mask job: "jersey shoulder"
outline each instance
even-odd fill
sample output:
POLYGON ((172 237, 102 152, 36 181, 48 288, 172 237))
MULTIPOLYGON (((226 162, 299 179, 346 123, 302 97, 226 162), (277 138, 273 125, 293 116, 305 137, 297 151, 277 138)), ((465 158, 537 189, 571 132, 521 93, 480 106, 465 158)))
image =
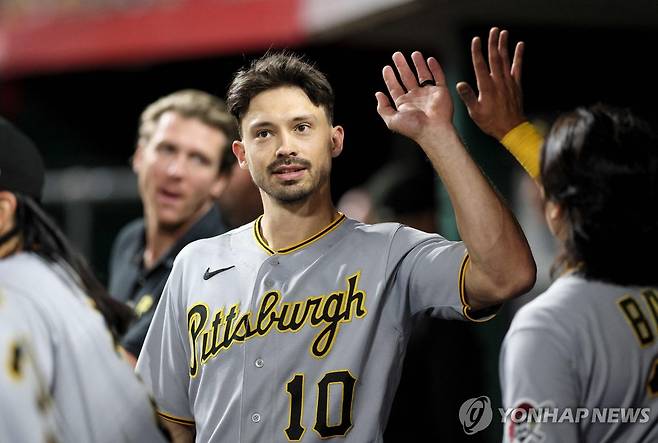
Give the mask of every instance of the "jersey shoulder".
POLYGON ((344 223, 345 223, 344 236, 353 239, 358 239, 376 243, 383 241, 390 241, 398 230, 402 225, 398 223, 382 223, 370 224, 364 223, 351 219, 347 218, 344 223))
POLYGON ((57 265, 48 263, 36 254, 27 252, 21 252, 0 260, 0 285, 8 287, 14 291, 31 294, 32 293, 51 292, 59 290, 63 283, 56 272, 57 265))
POLYGON ((229 256, 241 248, 255 247, 255 243, 252 238, 253 236, 253 222, 219 235, 207 238, 196 240, 186 245, 176 257, 174 267, 181 262, 188 262, 202 260, 206 260, 209 256, 214 257, 229 256))
POLYGON ((579 328, 590 316, 590 311, 594 309, 597 301, 594 297, 597 291, 593 286, 597 282, 590 282, 578 276, 570 275, 559 278, 545 291, 520 309, 513 318, 509 333, 524 329, 541 329, 547 331, 554 331, 559 330, 563 334, 568 335, 577 333, 579 328))
POLYGON ((382 241, 386 239, 390 242, 394 242, 400 245, 406 244, 412 247, 425 241, 432 240, 446 240, 437 233, 429 233, 398 223, 390 222, 370 224, 363 223, 348 219, 348 222, 352 223, 351 229, 348 231, 352 236, 363 237, 374 243, 382 241))
POLYGON ((4 291, 23 307, 24 312, 28 313, 40 322, 52 326, 67 315, 75 316, 78 308, 89 308, 89 300, 62 265, 48 262, 36 254, 27 252, 22 252, 0 260, 0 290, 4 291))

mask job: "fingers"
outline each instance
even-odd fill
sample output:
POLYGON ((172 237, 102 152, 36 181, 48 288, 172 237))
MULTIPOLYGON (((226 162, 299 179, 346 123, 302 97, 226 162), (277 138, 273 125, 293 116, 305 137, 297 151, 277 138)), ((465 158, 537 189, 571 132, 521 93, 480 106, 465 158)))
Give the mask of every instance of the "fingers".
POLYGON ((468 83, 464 82, 459 82, 456 87, 458 94, 470 112, 477 104, 477 97, 473 90, 468 83))
POLYGON ((388 65, 383 68, 383 78, 391 98, 395 101, 400 97, 405 94, 405 91, 398 81, 393 70, 391 66, 388 65))
POLYGON ((502 78, 504 76, 502 63, 500 55, 498 50, 499 38, 499 29, 496 27, 492 27, 489 34, 488 47, 488 55, 489 63, 491 74, 494 79, 502 78))
POLYGON ((387 96, 383 93, 379 91, 375 93, 377 101, 377 111, 387 125, 388 126, 390 118, 395 115, 395 110, 392 106, 387 96))
POLYGON ((395 52, 392 57, 395 65, 397 69, 403 84, 407 91, 412 89, 418 86, 418 81, 417 83, 416 77, 410 68, 403 54, 399 52, 395 52))
POLYGON ((518 86, 520 86, 521 82, 521 78, 523 57, 524 49, 525 45, 523 42, 519 42, 516 46, 512 65, 511 70, 511 74, 518 86))
POLYGON ((433 57, 428 57, 427 62, 428 66, 436 85, 446 85, 446 80, 445 75, 437 59, 433 57))
POLYGON ((477 87, 480 92, 488 92, 491 88, 491 81, 487 64, 482 53, 481 41, 479 37, 474 37, 472 41, 471 48, 472 61, 476 78, 477 87))
POLYGON ((508 48, 508 31, 503 29, 500 33, 500 37, 498 43, 498 52, 500 56, 502 65, 502 71, 505 77, 510 76, 511 68, 509 55, 508 48))
POLYGON ((418 79, 418 83, 421 84, 425 81, 429 80, 432 81, 436 81, 432 73, 428 67, 427 63, 424 59, 422 53, 416 51, 411 54, 412 60, 417 73, 418 79))

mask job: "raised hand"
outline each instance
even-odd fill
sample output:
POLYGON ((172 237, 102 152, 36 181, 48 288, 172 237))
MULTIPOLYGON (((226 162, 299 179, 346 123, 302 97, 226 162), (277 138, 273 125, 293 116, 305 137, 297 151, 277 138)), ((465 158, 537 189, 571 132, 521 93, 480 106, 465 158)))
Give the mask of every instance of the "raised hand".
POLYGON ((512 129, 521 123, 527 120, 523 112, 523 101, 521 85, 521 74, 524 46, 524 42, 517 43, 511 66, 508 50, 508 32, 495 27, 490 30, 488 44, 488 67, 483 55, 480 38, 476 37, 472 39, 471 50, 472 60, 476 78, 479 97, 467 82, 459 82, 456 90, 465 104, 472 119, 483 132, 500 140, 512 129))
POLYGON ((376 92, 377 103, 377 111, 384 121, 388 128, 419 142, 423 136, 432 132, 436 125, 452 125, 453 105, 445 80, 445 76, 437 60, 432 57, 425 60, 420 52, 416 51, 411 56, 417 74, 413 73, 403 54, 399 52, 394 53, 392 58, 401 80, 402 84, 398 81, 392 67, 388 64, 383 70, 383 78, 389 93, 393 101, 393 105, 383 92, 376 92))

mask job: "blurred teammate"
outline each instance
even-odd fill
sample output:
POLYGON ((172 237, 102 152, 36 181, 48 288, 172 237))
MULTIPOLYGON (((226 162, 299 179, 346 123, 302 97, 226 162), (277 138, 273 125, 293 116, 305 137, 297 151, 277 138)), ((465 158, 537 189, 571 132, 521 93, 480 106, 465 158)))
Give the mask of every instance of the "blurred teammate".
POLYGON ((36 363, 29 330, 21 320, 23 313, 16 300, 5 296, 0 291, 0 369, 0 437, 0 441, 15 442, 41 442, 45 443, 59 441, 52 398, 47 385, 36 363))
POLYGON ((472 55, 480 94, 477 100, 471 88, 462 83, 458 87, 473 119, 484 131, 502 141, 540 186, 546 221, 562 250, 554 265, 554 273, 560 275, 548 290, 520 310, 514 318, 501 348, 500 369, 504 408, 516 408, 516 421, 508 417, 504 430, 504 442, 652 442, 658 440, 658 366, 656 337, 658 333, 658 281, 653 260, 638 257, 638 250, 653 251, 658 247, 658 139, 652 130, 628 111, 600 105, 577 108, 558 117, 544 142, 523 116, 520 84, 522 44, 517 45, 515 60, 510 67, 507 52, 507 32, 492 28, 488 48, 489 68, 482 55, 479 39, 473 40, 472 55), (546 420, 519 420, 523 411, 552 412, 546 420))
POLYGON ((652 442, 658 439, 656 413, 658 406, 658 347, 656 343, 658 314, 658 283, 653 260, 638 257, 638 250, 654 251, 658 246, 658 140, 648 127, 629 112, 599 105, 578 109, 562 115, 551 128, 542 150, 540 179, 547 223, 563 249, 555 268, 562 273, 547 291, 521 309, 514 318, 501 350, 500 365, 504 406, 510 408, 572 408, 587 408, 589 416, 577 422, 549 423, 506 423, 505 441, 585 442, 652 442), (595 418, 593 410, 597 408, 626 408, 622 415, 635 418, 595 418), (647 423, 637 422, 643 417, 627 408, 651 408, 647 423))
POLYGON ((42 209, 39 202, 44 180, 43 162, 37 150, 30 140, 4 120, 0 119, 0 317, 10 315, 12 321, 2 323, 1 332, 3 349, 0 382, 3 386, 0 414, 3 418, 0 441, 47 441, 53 437, 66 441, 103 442, 115 441, 138 442, 157 442, 165 440, 158 427, 155 414, 145 389, 136 378, 129 364, 121 358, 114 337, 123 331, 130 317, 130 310, 110 297, 94 277, 80 255, 73 250, 61 232, 42 209), (23 418, 16 418, 17 408, 26 401, 37 402, 36 408, 25 409, 23 418), (51 425, 53 417, 56 421, 56 436, 51 425))
POLYGON ((399 83, 391 66, 384 68, 384 79, 395 106, 381 93, 377 93, 378 111, 389 128, 416 141, 432 161, 452 197, 464 242, 454 242, 395 223, 367 225, 348 219, 332 205, 330 190, 331 160, 342 152, 344 128, 333 125, 333 90, 323 74, 309 64, 290 54, 267 55, 235 75, 226 100, 240 124, 241 139, 232 146, 242 168, 248 168, 262 195, 264 215, 253 222, 224 235, 192 243, 179 254, 158 307, 136 369, 154 391, 161 412, 182 441, 226 441, 272 442, 287 441, 317 442, 332 439, 349 442, 381 441, 400 371, 413 316, 426 311, 438 318, 484 320, 495 314, 496 305, 525 291, 534 281, 534 262, 515 220, 465 150, 452 124, 452 104, 439 63, 416 52, 411 55, 417 71, 413 73, 402 53, 392 56, 403 83, 399 83))
POLYGON ((176 255, 189 242, 223 233, 228 229, 215 201, 226 187, 235 158, 230 151, 231 143, 238 136, 234 118, 227 112, 224 103, 216 97, 198 90, 182 90, 161 98, 147 107, 141 115, 138 142, 132 162, 134 170, 138 177, 139 190, 144 210, 144 217, 132 222, 122 229, 113 245, 109 271, 109 291, 116 298, 134 307, 137 318, 120 342, 134 362, 140 351, 154 312, 176 255))

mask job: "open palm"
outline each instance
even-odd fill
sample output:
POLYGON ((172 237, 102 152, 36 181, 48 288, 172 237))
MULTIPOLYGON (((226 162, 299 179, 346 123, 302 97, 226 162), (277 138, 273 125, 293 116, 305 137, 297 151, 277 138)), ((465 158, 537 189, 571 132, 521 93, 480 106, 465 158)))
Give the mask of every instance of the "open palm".
POLYGON ((393 56, 393 60, 400 76, 402 86, 398 80, 391 66, 386 66, 383 70, 383 77, 389 93, 393 100, 394 106, 383 92, 376 92, 378 104, 377 110, 389 129, 416 140, 433 124, 451 124, 453 113, 452 101, 448 90, 445 85, 445 77, 437 60, 430 57, 426 62, 420 52, 413 52, 412 57, 418 77, 413 73, 402 53, 396 52, 393 56), (421 84, 428 81, 435 83, 423 86, 419 86, 419 80, 421 84))

